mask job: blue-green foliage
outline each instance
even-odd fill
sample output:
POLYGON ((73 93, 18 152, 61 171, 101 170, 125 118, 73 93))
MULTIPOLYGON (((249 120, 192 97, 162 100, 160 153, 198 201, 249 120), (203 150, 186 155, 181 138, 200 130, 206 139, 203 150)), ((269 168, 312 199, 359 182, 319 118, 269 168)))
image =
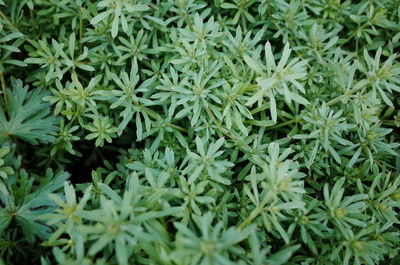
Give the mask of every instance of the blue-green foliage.
POLYGON ((0 264, 59 264, 68 265, 113 264, 222 265, 235 264, 278 265, 282 264, 321 265, 399 264, 400 236, 400 160, 399 156, 400 98, 400 0, 164 0, 0 0, 0 264))

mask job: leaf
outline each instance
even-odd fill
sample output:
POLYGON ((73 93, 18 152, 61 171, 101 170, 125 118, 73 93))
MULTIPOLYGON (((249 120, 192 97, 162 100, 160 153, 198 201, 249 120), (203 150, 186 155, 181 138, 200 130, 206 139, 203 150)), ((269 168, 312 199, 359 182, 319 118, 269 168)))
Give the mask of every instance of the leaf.
MULTIPOLYGON (((27 195, 24 199, 21 206, 18 209, 15 214, 17 222, 20 224, 25 234, 29 241, 34 241, 35 234, 44 240, 50 236, 52 231, 49 226, 45 225, 43 221, 40 216, 46 213, 51 213, 55 209, 55 205, 48 195, 56 191, 62 187, 64 182, 69 178, 69 174, 61 171, 56 174, 53 178, 46 183, 43 183, 36 191, 31 194, 27 195)), ((47 174, 49 178, 53 176, 52 170, 48 170, 47 174)))
POLYGON ((269 73, 276 69, 276 67, 275 60, 273 55, 271 46, 270 42, 267 42, 265 45, 265 55, 266 59, 267 67, 269 73))
POLYGON ((290 55, 291 51, 289 47, 289 44, 287 43, 284 48, 284 50, 282 54, 282 56, 275 70, 279 72, 282 71, 287 62, 290 55))
POLYGON ((112 10, 108 10, 108 11, 103 12, 95 16, 90 22, 90 23, 94 25, 95 24, 99 23, 99 22, 104 20, 105 19, 111 14, 112 10))
POLYGON ((114 39, 117 36, 118 32, 119 22, 119 18, 117 17, 115 17, 112 22, 111 30, 111 34, 114 39))
POLYGON ((147 5, 143 4, 138 4, 134 5, 130 5, 128 8, 128 11, 131 12, 141 12, 149 10, 149 7, 147 5))
POLYGON ((319 141, 317 141, 313 148, 308 162, 307 163, 307 167, 310 168, 314 161, 316 157, 318 151, 319 145, 319 141))
POLYGON ((12 215, 6 210, 8 209, 0 208, 0 234, 3 234, 3 232, 8 226, 12 219, 12 215))
POLYGON ((8 110, 6 115, 5 104, 0 105, 0 135, 7 136, 13 135, 18 137, 33 144, 36 144, 40 142, 53 142, 56 138, 50 134, 58 130, 58 119, 50 114, 50 104, 43 101, 42 98, 49 94, 43 91, 39 88, 37 88, 32 91, 28 91, 28 86, 24 86, 21 80, 11 79, 12 89, 7 91, 6 90, 8 102, 8 110))
POLYGON ((275 97, 272 92, 269 95, 270 103, 270 107, 272 121, 273 120, 276 124, 277 120, 277 109, 276 104, 275 97))
POLYGON ((258 73, 258 74, 262 74, 263 72, 263 66, 248 56, 246 55, 243 57, 245 61, 250 67, 252 69, 258 73))
POLYGON ((283 249, 269 256, 268 256, 266 261, 271 264, 275 264, 278 265, 286 263, 291 257, 296 250, 299 249, 300 245, 296 245, 286 248, 283 249))

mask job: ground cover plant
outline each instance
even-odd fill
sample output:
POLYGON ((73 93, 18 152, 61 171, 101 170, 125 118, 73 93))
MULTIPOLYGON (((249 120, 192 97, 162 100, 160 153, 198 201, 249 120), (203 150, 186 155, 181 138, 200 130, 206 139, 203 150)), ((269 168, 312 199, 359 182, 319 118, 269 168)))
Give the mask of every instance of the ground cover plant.
POLYGON ((184 265, 253 264, 350 265, 399 264, 400 234, 399 210, 400 204, 400 134, 400 0, 152 0, 0 0, 0 264, 84 265, 95 264, 157 264, 184 265))

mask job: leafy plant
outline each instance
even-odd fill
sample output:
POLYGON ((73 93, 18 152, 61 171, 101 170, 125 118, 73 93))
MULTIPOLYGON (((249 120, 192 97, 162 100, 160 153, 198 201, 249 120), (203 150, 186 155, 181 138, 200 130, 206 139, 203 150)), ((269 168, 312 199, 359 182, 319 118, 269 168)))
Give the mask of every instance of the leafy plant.
POLYGON ((155 264, 182 265, 203 264, 274 265, 399 264, 400 164, 399 152, 400 100, 400 12, 398 0, 366 0, 350 1, 328 0, 169 0, 161 1, 139 0, 0 0, 0 264, 84 264, 155 264))

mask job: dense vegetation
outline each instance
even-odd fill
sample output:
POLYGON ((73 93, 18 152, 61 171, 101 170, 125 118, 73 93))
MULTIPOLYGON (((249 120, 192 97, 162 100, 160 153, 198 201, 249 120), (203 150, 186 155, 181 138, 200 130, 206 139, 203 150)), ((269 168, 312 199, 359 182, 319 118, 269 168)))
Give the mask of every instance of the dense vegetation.
POLYGON ((112 0, 0 0, 0 218, 0 264, 84 265, 95 264, 204 264, 253 264, 350 265, 399 264, 400 234, 399 210, 400 206, 400 133, 400 55, 400 0, 112 0))

